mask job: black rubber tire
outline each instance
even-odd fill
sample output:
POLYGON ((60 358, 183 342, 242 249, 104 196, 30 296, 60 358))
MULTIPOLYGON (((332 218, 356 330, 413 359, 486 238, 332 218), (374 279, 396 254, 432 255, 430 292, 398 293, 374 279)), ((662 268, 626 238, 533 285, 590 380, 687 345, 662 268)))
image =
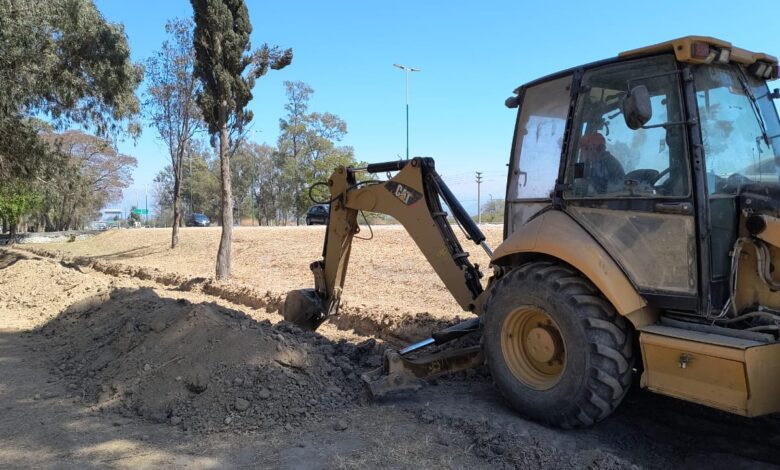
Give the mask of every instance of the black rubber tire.
POLYGON ((510 405, 523 415, 544 424, 565 428, 577 428, 588 427, 610 415, 623 399, 631 384, 633 372, 633 328, 627 320, 618 314, 610 303, 604 299, 590 282, 568 266, 552 262, 533 262, 512 270, 498 281, 487 302, 483 328, 483 349, 495 384, 510 405), (542 310, 554 320, 564 341, 566 358, 564 369, 557 383, 547 390, 535 390, 515 376, 505 360, 501 345, 502 330, 508 315, 522 305, 530 305, 542 310))

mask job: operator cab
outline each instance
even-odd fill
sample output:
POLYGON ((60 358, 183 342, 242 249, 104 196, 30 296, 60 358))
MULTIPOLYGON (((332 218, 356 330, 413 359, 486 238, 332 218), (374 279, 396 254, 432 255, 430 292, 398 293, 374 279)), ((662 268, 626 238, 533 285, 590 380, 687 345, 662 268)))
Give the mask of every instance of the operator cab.
POLYGON ((519 108, 508 179, 505 238, 540 214, 550 210, 564 211, 592 236, 614 260, 651 307, 704 314, 722 309, 729 302, 730 253, 739 234, 740 218, 760 194, 772 214, 780 211, 780 123, 773 100, 779 92, 770 92, 765 81, 778 78, 777 58, 742 50, 725 41, 704 37, 687 37, 624 53, 611 59, 560 72, 519 87, 506 105, 519 108))

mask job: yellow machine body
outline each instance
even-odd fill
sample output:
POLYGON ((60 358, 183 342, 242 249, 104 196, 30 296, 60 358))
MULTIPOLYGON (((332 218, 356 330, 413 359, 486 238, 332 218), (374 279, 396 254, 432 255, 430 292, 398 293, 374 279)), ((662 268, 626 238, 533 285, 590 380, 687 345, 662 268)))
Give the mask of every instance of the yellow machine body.
MULTIPOLYGON (((482 351, 495 376, 506 378, 502 391, 518 409, 543 402, 533 398, 567 392, 538 417, 543 421, 573 402, 579 408, 557 422, 570 426, 588 426, 608 415, 620 402, 631 380, 631 364, 642 370, 641 386, 652 391, 745 416, 757 416, 780 411, 780 274, 776 268, 780 265, 780 188, 725 191, 733 177, 722 177, 720 193, 713 172, 685 173, 686 178, 698 178, 689 191, 665 194, 660 178, 674 167, 633 169, 656 172, 651 197, 637 192, 640 176, 622 181, 630 190, 628 195, 589 198, 570 190, 585 171, 584 161, 541 176, 552 179, 526 197, 510 197, 513 174, 524 188, 532 179, 520 164, 525 153, 517 153, 510 162, 505 240, 492 252, 483 234, 437 173, 431 157, 371 164, 364 168, 339 167, 328 180, 330 212, 322 259, 311 264, 316 287, 292 292, 285 301, 284 318, 311 329, 338 312, 360 210, 389 214, 401 223, 460 307, 478 317, 433 334, 430 338, 385 357, 384 368, 366 379, 376 391, 416 387, 419 378, 473 366, 483 360, 479 348, 454 356, 405 361, 405 354, 479 330, 483 335, 482 351), (450 224, 454 218, 470 239, 490 255, 492 274, 485 283, 479 266, 470 262, 450 224), (711 219, 713 205, 729 208, 720 219, 711 219), (362 174, 388 174, 387 180, 360 179, 362 174), (510 220, 512 204, 520 205, 518 221, 510 220), (569 365, 584 357, 594 358, 579 368, 569 365), (593 398, 605 385, 614 392, 593 398), (581 419, 585 408, 601 411, 581 419), (602 385, 587 388, 590 379, 600 379, 602 385), (555 391, 559 379, 572 381, 555 391), (571 389, 579 389, 577 401, 572 401, 571 389), (596 360, 609 367, 595 370, 596 360), (650 243, 632 243, 646 236, 650 243), (500 351, 489 346, 507 343, 500 351), (552 380, 529 380, 538 376, 552 380)), ((569 78, 572 88, 560 87, 561 112, 549 110, 550 88, 536 96, 538 117, 557 130, 571 120, 590 132, 622 112, 631 130, 685 125, 688 140, 663 137, 660 147, 701 148, 697 119, 649 125, 651 114, 635 103, 644 95, 652 111, 647 85, 637 86, 618 94, 606 93, 616 99, 599 103, 613 114, 586 122, 576 111, 586 101, 565 101, 574 97, 593 100, 575 87, 590 90, 587 68, 581 82, 569 78), (628 116, 643 117, 636 127, 628 116)), ((669 73, 643 77, 650 79, 695 69, 735 64, 763 80, 779 78, 777 58, 734 47, 731 43, 710 37, 690 36, 621 53, 615 62, 666 59, 676 67, 669 73)), ((506 105, 522 109, 533 88, 563 80, 556 75, 517 89, 506 105)), ((696 94, 710 92, 682 73, 688 84, 682 96, 691 115, 696 113, 696 94)), ((530 135, 518 113, 517 136, 545 137, 541 125, 530 135)), ((559 141, 560 165, 576 162, 559 141)), ((571 123, 565 133, 549 134, 576 145, 571 123)), ((547 146, 538 143, 528 148, 546 158, 547 146)), ((751 170, 760 176, 746 181, 762 183, 760 165, 751 170)), ((632 75, 623 68, 615 68, 618 77, 632 75)), ((605 64, 592 64, 596 78, 605 64)), ((678 154, 702 159, 701 152, 678 154)), ((763 95, 778 98, 780 91, 763 95)))
POLYGON ((645 370, 641 378, 641 386, 656 392, 745 416, 756 416, 780 412, 780 344, 765 344, 750 340, 657 325, 650 325, 640 329, 640 343, 645 370))

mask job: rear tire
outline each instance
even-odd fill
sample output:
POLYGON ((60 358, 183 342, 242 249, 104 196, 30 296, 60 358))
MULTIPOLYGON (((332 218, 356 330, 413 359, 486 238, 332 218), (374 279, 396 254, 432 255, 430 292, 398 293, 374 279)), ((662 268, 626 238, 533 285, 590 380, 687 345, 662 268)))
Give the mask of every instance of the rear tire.
POLYGON ((517 411, 539 422, 565 428, 578 428, 590 426, 610 415, 623 399, 631 384, 633 360, 633 330, 628 321, 617 313, 610 303, 600 296, 598 290, 586 279, 569 267, 554 262, 534 262, 512 270, 498 281, 488 300, 483 325, 483 347, 494 382, 501 393, 517 411))

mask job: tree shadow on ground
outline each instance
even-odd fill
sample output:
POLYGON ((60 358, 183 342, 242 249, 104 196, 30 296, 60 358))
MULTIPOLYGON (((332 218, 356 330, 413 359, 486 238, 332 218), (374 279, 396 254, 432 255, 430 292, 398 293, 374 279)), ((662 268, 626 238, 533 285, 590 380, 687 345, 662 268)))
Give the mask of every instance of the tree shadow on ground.
POLYGON ((29 260, 34 259, 24 254, 10 251, 0 248, 0 269, 5 269, 15 264, 21 260, 29 260))
MULTIPOLYGON (((317 397, 309 389, 321 382, 332 385, 349 381, 362 389, 357 378, 366 357, 379 354, 374 341, 363 345, 331 340, 315 333, 303 332, 288 324, 274 325, 212 302, 192 303, 183 299, 161 297, 151 288, 119 289, 76 302, 33 332, 0 332, 0 415, 0 459, 4 466, 60 466, 78 468, 102 467, 119 463, 130 466, 159 465, 221 467, 240 461, 266 467, 278 466, 278 451, 284 447, 282 436, 320 426, 316 414, 327 415, 336 404, 343 409, 361 407, 367 402, 345 383, 343 396, 330 397, 328 387, 321 387, 323 410, 312 406, 300 413, 292 408, 317 397), (234 396, 244 397, 254 405, 257 391, 267 388, 289 397, 291 410, 281 410, 275 422, 249 416, 254 408, 242 409, 234 396), (180 410, 207 406, 202 398, 212 392, 220 414, 217 422, 207 415, 208 428, 198 429, 172 420, 180 410), (209 432, 232 435, 235 430, 255 433, 259 438, 245 439, 233 449, 226 448, 222 439, 209 440, 209 432), (275 384, 264 383, 263 368, 272 370, 275 384), (330 352, 330 358, 312 356, 320 351, 330 352), (253 385, 238 386, 238 377, 253 385), (310 363, 299 352, 308 350, 310 363), (122 398, 134 404, 123 408, 122 398), (132 394, 142 394, 144 399, 136 400, 132 394), (332 376, 319 372, 328 367, 332 376), (221 401, 230 394, 228 404, 221 401)), ((3 263, 14 263, 25 256, 13 257, 1 252, 3 263)), ((276 403, 270 396, 261 405, 276 403)))
POLYGON ((101 260, 108 261, 120 261, 124 259, 129 259, 140 258, 157 254, 164 253, 170 249, 168 248, 157 248, 153 245, 147 245, 98 255, 82 256, 86 259, 93 261, 101 260))

